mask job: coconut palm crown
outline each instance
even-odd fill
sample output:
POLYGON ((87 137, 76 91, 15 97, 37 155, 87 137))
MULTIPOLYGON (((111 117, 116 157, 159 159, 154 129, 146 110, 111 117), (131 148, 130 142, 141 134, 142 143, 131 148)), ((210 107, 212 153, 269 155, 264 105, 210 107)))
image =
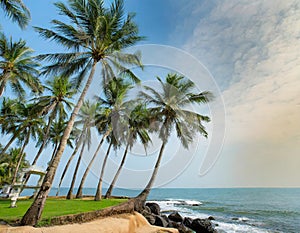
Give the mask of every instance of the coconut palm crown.
POLYGON ((0 0, 0 5, 1 7, 4 11, 5 15, 9 17, 13 22, 17 22, 21 29, 23 29, 27 26, 30 19, 30 13, 26 6, 24 4, 22 0, 0 0))
POLYGON ((12 91, 15 92, 22 99, 25 95, 25 91, 22 84, 26 85, 31 90, 36 93, 40 93, 43 89, 40 83, 38 78, 39 72, 37 69, 39 65, 35 60, 34 56, 32 56, 33 50, 27 46, 25 41, 21 39, 15 43, 12 38, 8 39, 1 31, 0 33, 0 96, 2 96, 5 89, 8 83, 12 87, 12 91))
POLYGON ((60 44, 70 51, 69 53, 60 53, 39 55, 39 58, 53 63, 44 67, 44 74, 60 72, 62 75, 69 76, 76 73, 74 81, 78 87, 86 74, 92 67, 96 63, 100 62, 102 67, 102 74, 104 82, 115 76, 116 72, 125 72, 136 82, 140 81, 132 72, 124 66, 129 65, 142 66, 139 53, 131 54, 121 52, 121 50, 130 46, 143 39, 138 33, 138 26, 133 22, 134 14, 129 14, 125 17, 123 2, 122 0, 115 0, 111 5, 109 9, 104 8, 104 0, 68 0, 68 6, 62 2, 54 3, 61 15, 67 16, 69 23, 66 23, 59 20, 52 20, 53 29, 48 29, 37 27, 34 28, 42 37, 53 40, 60 44))

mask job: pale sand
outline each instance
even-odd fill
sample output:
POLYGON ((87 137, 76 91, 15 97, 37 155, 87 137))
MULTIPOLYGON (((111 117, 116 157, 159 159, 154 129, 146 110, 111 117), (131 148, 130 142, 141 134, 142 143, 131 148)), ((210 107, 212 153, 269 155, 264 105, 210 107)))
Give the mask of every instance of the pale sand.
POLYGON ((36 228, 27 226, 21 227, 11 227, 0 225, 0 233, 83 233, 81 232, 96 233, 178 233, 178 229, 166 228, 162 228, 153 226, 152 227, 142 215, 138 213, 131 214, 133 215, 127 214, 123 215, 119 215, 96 220, 87 223, 77 224, 73 224, 58 226, 46 227, 36 228))

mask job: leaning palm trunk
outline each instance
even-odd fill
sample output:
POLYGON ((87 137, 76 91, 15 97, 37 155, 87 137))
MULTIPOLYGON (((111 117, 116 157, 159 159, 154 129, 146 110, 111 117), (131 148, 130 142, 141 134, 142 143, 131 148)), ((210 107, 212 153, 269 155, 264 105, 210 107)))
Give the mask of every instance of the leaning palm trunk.
POLYGON ((106 193, 105 198, 110 198, 111 196, 112 191, 114 187, 115 183, 116 182, 121 171, 125 162, 127 155, 129 146, 129 142, 128 142, 123 156, 122 160, 118 169, 109 187, 109 188, 106 193))
MULTIPOLYGON (((34 166, 37 162, 37 161, 39 158, 41 154, 44 149, 46 144, 49 137, 49 134, 51 123, 53 119, 52 114, 48 121, 48 126, 47 124, 46 132, 44 136, 42 144, 39 149, 31 165, 32 166, 34 166)), ((24 178, 25 180, 25 184, 27 183, 30 177, 30 174, 25 174, 24 178)), ((57 148, 55 148, 54 152, 55 152, 57 148)), ((54 155, 53 154, 51 158, 53 158, 54 155)))
POLYGON ((79 147, 80 148, 82 140, 82 136, 81 134, 79 141, 76 146, 66 165, 61 176, 57 191, 56 196, 58 196, 62 182, 69 167, 71 163, 71 162, 78 151, 79 147))
POLYGON ((101 172, 99 180, 97 187, 96 195, 95 196, 94 200, 97 201, 101 200, 102 198, 102 187, 104 172, 107 161, 107 159, 109 155, 111 147, 113 143, 112 142, 110 143, 108 148, 104 159, 103 162, 101 170, 101 172))
MULTIPOLYGON (((162 157, 166 143, 164 142, 163 142, 160 149, 159 155, 157 160, 151 177, 148 183, 143 191, 138 195, 136 199, 139 199, 137 200, 141 201, 142 206, 145 202, 148 196, 156 178, 158 172, 162 157)), ((137 208, 136 206, 136 210, 139 210, 137 208)), ((141 208, 141 206, 138 207, 141 208)))
POLYGON ((4 78, 5 79, 1 82, 0 89, 0 98, 2 96, 5 88, 6 83, 6 79, 4 78))
POLYGON ((29 141, 30 135, 30 130, 28 130, 28 132, 26 136, 26 138, 24 142, 20 151, 20 157, 17 164, 13 177, 11 186, 12 185, 13 187, 17 179, 17 175, 22 161, 23 160, 24 152, 25 148, 29 141))
POLYGON ((67 199, 72 199, 73 197, 73 191, 77 175, 78 170, 80 165, 83 154, 85 148, 86 142, 83 142, 83 143, 80 154, 79 155, 76 165, 73 176, 69 190, 67 194, 67 199))
POLYGON ((31 165, 32 165, 32 166, 36 164, 41 154, 44 149, 48 139, 49 139, 49 135, 51 124, 54 118, 54 114, 51 114, 51 115, 48 120, 48 125, 47 125, 45 134, 43 138, 42 144, 39 149, 31 165))
POLYGON ((23 129, 24 128, 21 128, 16 131, 18 132, 15 132, 13 136, 6 145, 1 151, 1 154, 4 154, 13 142, 19 137, 20 133, 23 129))
POLYGON ((102 145, 105 139, 108 135, 107 133, 104 135, 103 135, 102 139, 101 139, 95 152, 86 169, 84 173, 79 186, 78 189, 76 196, 76 198, 82 198, 82 192, 83 186, 87 176, 94 161, 97 156, 102 145))
POLYGON ((69 121, 63 134, 58 150, 51 163, 48 167, 47 172, 44 179, 40 189, 35 199, 32 204, 23 217, 21 221, 21 225, 35 225, 41 217, 47 197, 50 191, 58 165, 62 156, 66 146, 74 124, 76 117, 82 105, 83 101, 92 82, 96 67, 97 62, 94 60, 90 74, 82 92, 76 105, 72 113, 69 121))

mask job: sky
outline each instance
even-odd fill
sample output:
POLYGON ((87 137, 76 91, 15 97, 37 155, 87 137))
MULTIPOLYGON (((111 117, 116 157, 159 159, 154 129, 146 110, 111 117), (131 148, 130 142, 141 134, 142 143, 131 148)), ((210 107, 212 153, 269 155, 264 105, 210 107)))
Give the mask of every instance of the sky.
MULTIPOLYGON (((167 0, 125 0, 126 11, 136 12, 136 21, 139 26, 141 35, 146 36, 145 40, 139 43, 146 69, 142 76, 147 85, 157 75, 162 76, 171 70, 182 72, 195 82, 200 89, 213 91, 217 98, 207 109, 200 109, 210 115, 213 120, 207 126, 210 135, 208 139, 197 138, 189 151, 183 150, 175 137, 169 143, 156 186, 165 187, 300 187, 300 97, 300 2, 296 0, 283 1, 256 0, 252 1, 218 0, 179 0, 175 1, 167 0), (204 173, 201 169, 204 163, 207 166, 204 173)), ((118 185, 122 187, 142 187, 146 183, 157 154, 160 143, 156 138, 149 152, 149 156, 140 156, 141 150, 139 144, 134 148, 132 154, 127 162, 118 185)), ((41 40, 31 27, 21 32, 16 25, 12 24, 1 15, 1 24, 4 31, 15 38, 23 37, 38 54, 58 50, 56 43, 41 40)), ((32 17, 31 25, 49 27, 49 20, 59 17, 51 3, 55 1, 23 0, 31 11, 32 17)), ((101 162, 100 158, 96 162, 88 179, 86 186, 95 188, 101 162)), ((121 153, 113 153, 106 177, 108 183, 116 168, 121 153)), ((57 173, 61 173, 68 155, 64 155, 57 173)), ((86 156, 86 162, 93 153, 89 152, 86 156)), ((69 179, 62 184, 68 186, 69 179)), ((56 177, 54 186, 59 182, 56 177)), ((68 178, 72 175, 70 170, 68 178)))

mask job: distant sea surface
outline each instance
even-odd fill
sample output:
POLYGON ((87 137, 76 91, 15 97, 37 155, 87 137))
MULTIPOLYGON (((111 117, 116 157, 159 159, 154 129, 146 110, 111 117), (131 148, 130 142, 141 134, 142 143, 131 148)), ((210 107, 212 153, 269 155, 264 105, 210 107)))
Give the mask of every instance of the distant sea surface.
MULTIPOLYGON (((163 211, 177 211, 183 216, 195 218, 203 218, 213 216, 215 219, 214 223, 218 225, 218 232, 237 233, 241 232, 274 233, 300 233, 300 188, 230 188, 228 189, 153 189, 150 194, 148 200, 158 203, 163 211)), ((122 196, 134 196, 140 192, 136 190, 115 189, 113 195, 122 196)), ((83 194, 95 195, 95 189, 85 188, 83 194)), ((62 187, 60 195, 66 195, 68 189, 62 187)), ((53 188, 49 195, 55 195, 57 189, 53 188)))

